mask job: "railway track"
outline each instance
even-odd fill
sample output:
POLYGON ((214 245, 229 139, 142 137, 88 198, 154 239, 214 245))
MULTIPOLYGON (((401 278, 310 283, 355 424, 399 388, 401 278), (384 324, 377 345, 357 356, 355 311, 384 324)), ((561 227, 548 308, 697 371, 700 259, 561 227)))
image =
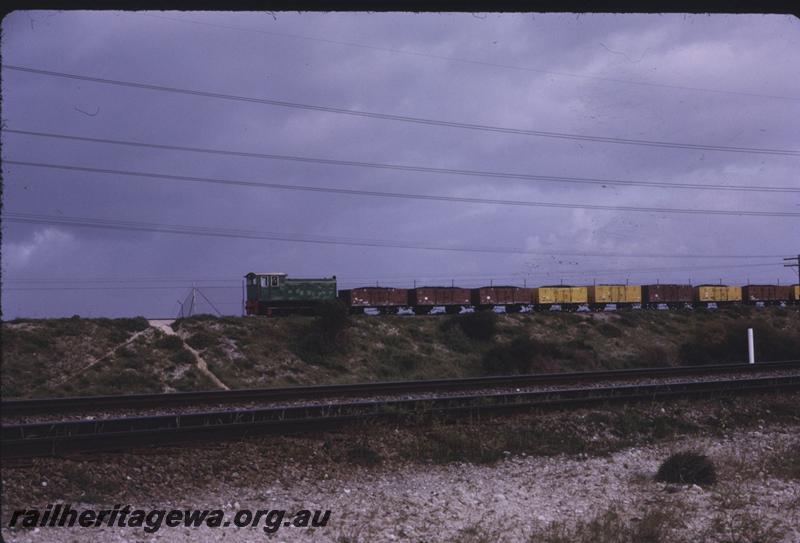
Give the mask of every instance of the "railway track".
POLYGON ((217 405, 250 402, 267 402, 289 400, 408 394, 418 392, 444 392, 464 390, 554 384, 612 381, 665 377, 691 377, 716 374, 747 373, 800 368, 800 360, 753 364, 737 363, 733 364, 575 372, 467 378, 332 385, 300 386, 277 388, 249 389, 165 393, 11 400, 1 401, 0 406, 4 417, 20 417, 37 414, 59 414, 77 411, 97 411, 118 409, 157 408, 187 405, 217 405))
POLYGON ((295 406, 150 416, 6 425, 2 427, 2 453, 5 458, 60 455, 72 453, 128 449, 198 440, 227 439, 262 433, 276 433, 285 434, 311 430, 322 431, 356 421, 379 420, 415 420, 436 417, 446 418, 479 416, 547 408, 582 407, 600 404, 658 401, 675 398, 706 398, 796 390, 800 389, 800 375, 739 379, 672 382, 668 384, 643 384, 602 387, 589 387, 530 392, 514 392, 419 399, 398 399, 325 404, 317 403, 295 406))

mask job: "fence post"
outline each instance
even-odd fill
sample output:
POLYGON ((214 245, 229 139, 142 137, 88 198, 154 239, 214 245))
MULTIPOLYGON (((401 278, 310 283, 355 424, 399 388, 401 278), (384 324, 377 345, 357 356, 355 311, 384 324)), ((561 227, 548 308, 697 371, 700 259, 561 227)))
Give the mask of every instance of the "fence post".
POLYGON ((755 364, 754 355, 754 348, 753 329, 748 327, 748 344, 749 364, 755 364))

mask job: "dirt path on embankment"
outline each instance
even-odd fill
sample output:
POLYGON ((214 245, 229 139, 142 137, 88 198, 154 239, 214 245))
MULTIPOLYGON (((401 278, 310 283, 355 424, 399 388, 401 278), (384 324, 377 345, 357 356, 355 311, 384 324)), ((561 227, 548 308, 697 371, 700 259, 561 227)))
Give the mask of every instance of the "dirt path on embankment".
POLYGON ((230 390, 228 386, 219 379, 214 373, 210 371, 206 362, 198 352, 186 343, 184 339, 171 327, 173 321, 167 320, 149 320, 150 325, 168 335, 172 335, 180 338, 184 344, 184 348, 190 352, 194 356, 197 369, 206 376, 218 387, 225 390, 230 390))

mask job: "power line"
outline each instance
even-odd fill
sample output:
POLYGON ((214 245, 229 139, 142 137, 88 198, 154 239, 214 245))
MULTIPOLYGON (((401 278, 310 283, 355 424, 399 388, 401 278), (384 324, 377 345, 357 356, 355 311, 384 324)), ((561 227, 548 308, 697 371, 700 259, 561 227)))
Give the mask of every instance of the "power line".
POLYGON ((311 186, 256 182, 218 178, 212 178, 122 170, 11 160, 5 160, 5 164, 84 172, 178 181, 206 183, 256 188, 327 193, 345 195, 449 202, 473 204, 572 209, 583 209, 599 211, 634 212, 673 214, 723 215, 732 216, 757 216, 795 218, 800 216, 799 212, 738 210, 722 210, 675 208, 656 208, 632 206, 615 206, 595 204, 583 204, 508 200, 386 192, 311 186))
POLYGON ((592 142, 696 150, 749 153, 785 156, 800 156, 800 151, 794 150, 723 146, 622 138, 530 130, 408 116, 292 102, 263 98, 250 97, 127 81, 110 79, 4 64, 2 68, 35 74, 140 89, 228 100, 262 104, 290 108, 333 113, 360 117, 480 131, 592 142))
POLYGON ((709 184, 659 182, 562 176, 540 175, 463 169, 441 168, 407 165, 338 160, 321 158, 225 150, 140 142, 62 134, 11 129, 4 129, 8 133, 40 137, 108 144, 163 150, 192 152, 206 154, 289 161, 330 165, 360 167, 428 173, 523 180, 587 184, 637 186, 656 188, 767 192, 800 192, 800 187, 709 184))
MULTIPOLYGON (((494 273, 486 272, 479 274, 423 274, 383 276, 359 276, 337 275, 337 284, 373 284, 377 281, 384 283, 415 279, 421 280, 446 278, 458 280, 481 279, 517 279, 542 277, 556 275, 582 275, 622 273, 641 273, 708 270, 723 271, 736 268, 776 267, 775 263, 759 263, 757 264, 727 264, 723 270, 718 265, 706 266, 676 266, 652 268, 614 268, 599 270, 555 270, 547 271, 507 273, 507 271, 494 273)), ((144 286, 136 285, 124 288, 133 289, 163 289, 190 288, 193 283, 199 288, 210 289, 240 289, 240 281, 233 279, 193 279, 185 278, 49 278, 26 279, 22 278, 5 278, 3 284, 39 284, 48 285, 59 284, 76 285, 98 283, 125 285, 132 283, 153 282, 174 282, 182 284, 166 286, 144 286), (233 283, 227 286, 213 285, 196 285, 199 283, 212 281, 233 283)), ((30 289, 57 290, 61 288, 78 289, 82 287, 26 287, 30 289)), ((20 288, 4 288, 4 290, 23 290, 20 288)), ((104 289, 112 289, 118 287, 97 287, 104 289)))
POLYGON ((244 27, 176 18, 146 13, 133 12, 138 15, 190 24, 201 25, 232 30, 249 32, 296 39, 360 48, 413 56, 430 58, 454 62, 553 75, 564 77, 603 81, 607 82, 702 92, 787 100, 800 100, 798 97, 765 94, 668 84, 581 74, 489 62, 480 60, 440 55, 430 53, 385 47, 353 42, 334 40, 290 33, 274 32, 244 27))
MULTIPOLYGON (((3 288, 3 291, 27 291, 31 290, 52 291, 56 291, 67 290, 71 291, 90 290, 118 290, 122 289, 127 290, 175 290, 192 288, 192 285, 187 284, 174 286, 127 286, 123 285, 107 286, 74 287, 76 286, 54 287, 13 287, 3 288)), ((196 286, 196 288, 211 289, 237 289, 240 287, 232 286, 228 287, 214 286, 196 286)))
POLYGON ((121 278, 119 277, 109 278, 17 278, 3 278, 3 283, 63 283, 67 282, 90 283, 120 283, 143 282, 178 282, 185 286, 186 281, 199 283, 206 282, 231 282, 235 280, 230 278, 224 279, 193 279, 184 277, 176 278, 147 278, 143 277, 131 278, 121 278))
POLYGON ((498 247, 455 247, 429 244, 370 239, 312 236, 303 234, 262 232, 233 229, 179 225, 170 225, 142 222, 124 221, 96 218, 57 216, 27 213, 13 213, 7 212, 0 215, 0 220, 11 222, 60 225, 107 229, 233 238, 248 239, 260 239, 285 242, 359 246, 459 252, 514 254, 527 254, 543 256, 598 256, 628 258, 689 258, 712 259, 767 258, 780 258, 784 255, 733 255, 641 253, 634 254, 616 253, 571 252, 550 252, 498 247))

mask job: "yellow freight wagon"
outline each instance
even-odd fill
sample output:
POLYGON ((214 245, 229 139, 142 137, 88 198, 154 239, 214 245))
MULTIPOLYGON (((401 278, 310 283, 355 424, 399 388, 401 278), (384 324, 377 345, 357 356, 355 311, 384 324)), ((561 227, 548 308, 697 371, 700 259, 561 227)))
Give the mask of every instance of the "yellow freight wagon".
POLYGON ((556 287, 539 287, 534 290, 533 303, 546 305, 551 304, 583 304, 587 303, 587 287, 558 286, 556 287))
POLYGON ((695 297, 697 302, 740 302, 742 299, 742 288, 737 286, 717 285, 702 285, 695 288, 695 297))
POLYGON ((800 302, 800 283, 799 285, 795 285, 793 289, 794 297, 794 301, 800 302))
POLYGON ((641 303, 641 285, 595 285, 588 287, 588 294, 589 302, 593 304, 640 303, 641 303))

